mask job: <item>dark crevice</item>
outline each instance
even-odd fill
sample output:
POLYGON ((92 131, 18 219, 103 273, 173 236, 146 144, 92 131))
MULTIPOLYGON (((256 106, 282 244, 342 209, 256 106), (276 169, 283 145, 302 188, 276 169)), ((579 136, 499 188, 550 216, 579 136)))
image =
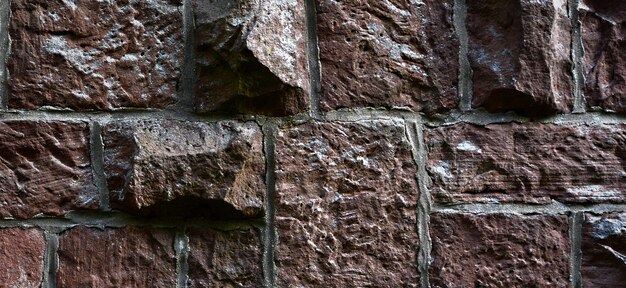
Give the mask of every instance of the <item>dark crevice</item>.
POLYGON ((258 218, 262 216, 262 211, 258 210, 254 211, 244 211, 238 210, 231 204, 223 200, 207 199, 191 196, 184 196, 168 201, 159 202, 149 206, 137 210, 135 214, 141 217, 148 217, 152 218, 165 217, 182 219, 195 218, 202 218, 214 220, 238 220, 243 219, 258 218))

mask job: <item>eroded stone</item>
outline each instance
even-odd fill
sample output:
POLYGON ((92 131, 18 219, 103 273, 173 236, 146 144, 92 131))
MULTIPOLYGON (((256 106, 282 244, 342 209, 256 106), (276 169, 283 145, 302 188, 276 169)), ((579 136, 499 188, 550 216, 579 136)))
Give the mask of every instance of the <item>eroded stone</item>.
POLYGON ((344 1, 316 0, 319 44, 322 74, 322 88, 321 105, 324 110, 369 106, 378 107, 404 107, 429 113, 438 112, 456 108, 458 103, 456 86, 458 70, 458 41, 454 31, 452 19, 452 0, 429 0, 416 2, 410 1, 348 0, 344 1))
POLYGON ((82 122, 28 121, 2 121, 0 125, 0 216, 5 217, 28 218, 38 214, 62 215, 70 210, 81 209, 97 209, 100 201, 98 192, 93 182, 93 176, 91 167, 89 141, 89 129, 86 123, 82 122))
POLYGON ((6 287, 40 287, 42 283, 42 278, 44 266, 45 241, 43 232, 38 229, 7 228, 0 230, 0 263, 3 263, 0 267, 0 283, 6 287))
POLYGON ((279 130, 276 141, 276 171, 278 243, 276 251, 278 287, 324 287, 330 283, 338 287, 360 286, 383 287, 419 287, 419 272, 417 266, 418 237, 416 229, 416 208, 418 196, 414 163, 402 123, 393 121, 363 121, 359 122, 324 123, 313 122, 279 130))
POLYGON ((425 134, 425 140, 429 150, 427 169, 433 181, 432 192, 435 199, 441 202, 515 202, 548 203, 553 199, 564 202, 591 203, 608 202, 621 203, 626 201, 625 178, 624 164, 626 160, 626 125, 559 125, 534 123, 518 124, 513 123, 498 125, 476 126, 468 124, 462 124, 428 130, 425 134))
POLYGON ((626 213, 613 213, 599 216, 590 214, 585 214, 585 220, 583 224, 582 247, 582 259, 581 268, 582 282, 584 287, 622 287, 626 281, 626 213))
POLYGON ((432 263, 429 270, 430 282, 433 287, 567 287, 569 283, 569 241, 567 216, 553 216, 547 215, 525 216, 498 214, 484 215, 431 213, 430 231, 432 242, 432 263))
POLYGON ((263 287, 262 254, 262 248, 258 230, 251 229, 245 230, 235 230, 224 232, 206 229, 193 229, 188 233, 189 241, 188 272, 189 278, 188 287, 263 287))
POLYGON ((265 1, 255 0, 234 1, 228 0, 193 0, 196 42, 196 70, 197 76, 195 105, 198 112, 219 111, 273 115, 277 116, 302 112, 308 108, 309 90, 304 1, 276 0, 265 1))
POLYGON ((141 229, 137 228, 107 229, 103 230, 95 228, 77 227, 62 233, 59 237, 59 244, 58 253, 59 265, 56 282, 59 287, 175 287, 176 279, 176 256, 174 250, 174 231, 163 229, 141 229))
POLYGON ((584 95, 589 106, 598 106, 605 110, 626 113, 626 51, 626 14, 626 2, 617 0, 610 1, 604 0, 581 0, 579 9, 584 53, 584 62, 583 66, 585 79, 585 86, 584 95))
POLYGON ((571 25, 567 12, 567 0, 534 1, 530 0, 467 0, 467 22, 470 64, 473 71, 473 107, 485 107, 489 112, 501 112, 513 110, 521 114, 532 115, 543 115, 561 112, 567 112, 572 109, 573 99, 571 80, 571 25))
POLYGON ((174 214, 192 216, 197 212, 203 215, 220 218, 227 217, 255 217, 261 215, 264 205, 265 184, 264 179, 264 157, 262 151, 262 134, 259 126, 252 122, 243 123, 232 121, 205 123, 174 120, 114 121, 104 128, 103 135, 106 174, 113 207, 134 213, 141 209, 158 214, 174 214))
POLYGON ((124 107, 161 108, 174 102, 183 56, 183 25, 180 0, 133 0, 111 1, 85 0, 59 1, 37 0, 16 0, 11 2, 12 17, 9 30, 12 41, 11 52, 7 65, 9 72, 9 107, 17 109, 34 109, 46 106, 84 110, 92 109, 105 110, 124 107))

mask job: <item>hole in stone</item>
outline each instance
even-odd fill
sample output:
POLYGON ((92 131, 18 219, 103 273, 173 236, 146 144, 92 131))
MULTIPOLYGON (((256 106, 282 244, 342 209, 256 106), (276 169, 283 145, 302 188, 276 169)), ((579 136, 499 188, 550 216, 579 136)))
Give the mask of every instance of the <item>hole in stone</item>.
POLYGON ((504 112, 512 110, 521 115, 534 116, 541 116, 548 115, 554 112, 555 108, 549 103, 542 101, 538 98, 533 97, 532 95, 521 92, 515 89, 505 88, 492 90, 488 98, 484 101, 483 105, 488 112, 504 112))
POLYGON ((226 201, 213 199, 205 199, 193 196, 184 196, 168 201, 164 201, 142 208, 137 211, 138 215, 144 217, 157 217, 180 218, 204 218, 216 220, 230 220, 252 218, 257 218, 262 216, 262 211, 259 209, 253 209, 241 211, 236 209, 235 207, 226 201))

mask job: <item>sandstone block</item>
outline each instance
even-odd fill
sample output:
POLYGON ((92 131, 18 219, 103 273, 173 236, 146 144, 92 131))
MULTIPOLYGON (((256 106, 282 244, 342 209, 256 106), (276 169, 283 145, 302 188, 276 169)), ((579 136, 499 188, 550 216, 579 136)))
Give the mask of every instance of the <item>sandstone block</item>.
POLYGON ((183 56, 183 24, 180 0, 133 0, 111 1, 87 0, 57 1, 41 0, 16 0, 11 2, 12 16, 9 31, 12 40, 10 56, 7 65, 10 78, 8 82, 9 94, 8 104, 11 109, 35 109, 46 106, 79 110, 107 110, 126 107, 145 108, 162 108, 174 102, 183 56))
POLYGON ((524 216, 499 214, 481 215, 436 213, 431 215, 432 263, 429 271, 431 287, 567 287, 569 283, 569 244, 567 216, 550 216, 546 215, 524 216))
POLYGON ((615 111, 621 113, 626 113, 626 52, 626 6, 626 2, 622 1, 590 0, 582 0, 579 8, 584 54, 583 69, 585 80, 584 96, 589 106, 598 106, 608 111, 615 111))
POLYGON ((473 73, 473 107, 485 107, 489 112, 501 112, 513 110, 519 113, 533 116, 571 111, 573 103, 571 79, 571 25, 567 12, 567 0, 534 1, 530 0, 467 0, 467 23, 469 47, 468 55, 473 73))
POLYGON ((549 203, 552 199, 572 203, 592 203, 609 202, 622 203, 626 201, 624 161, 626 161, 626 125, 561 125, 533 123, 513 124, 478 126, 463 124, 429 130, 424 134, 429 151, 427 169, 432 180, 432 193, 437 201, 450 203, 471 202, 510 202, 549 203))
POLYGON ((281 129, 278 133, 276 142, 277 229, 279 234, 276 259, 278 287, 325 287, 330 283, 338 287, 360 286, 383 287, 417 287, 419 283, 419 272, 417 268, 418 242, 416 212, 418 194, 416 180, 416 169, 402 123, 391 121, 363 121, 359 122, 327 123, 314 122, 298 126, 281 129))
POLYGON ((581 272, 584 287, 622 287, 626 281, 626 213, 613 213, 599 216, 586 213, 583 225, 582 246, 582 255, 581 272))
POLYGON ((322 73, 322 86, 321 105, 323 110, 369 106, 380 107, 404 107, 428 113, 441 112, 457 107, 458 40, 454 31, 452 17, 452 0, 401 1, 357 0, 336 1, 332 0, 317 1, 319 47, 322 73))
POLYGON ((206 123, 172 120, 113 121, 103 129, 104 152, 105 156, 104 162, 112 206, 125 211, 134 212, 145 209, 151 213, 173 216, 179 215, 196 216, 191 214, 198 212, 202 216, 221 217, 255 217, 261 215, 264 207, 265 183, 264 179, 265 167, 262 146, 262 134, 259 126, 252 122, 245 123, 230 121, 206 123))
POLYGON ((278 116, 303 112, 308 108, 309 91, 304 1, 276 0, 267 1, 253 0, 235 1, 217 0, 193 0, 196 44, 196 68, 195 103, 197 112, 220 111, 259 114, 278 116))
POLYGON ((6 228, 0 231, 0 261, 3 265, 0 266, 0 283, 6 287, 40 287, 42 283, 42 278, 44 266, 45 241, 43 231, 36 229, 6 228))
POLYGON ((100 201, 98 192, 93 182, 93 176, 91 166, 89 142, 89 128, 85 122, 36 121, 17 120, 0 122, 0 217, 28 218, 41 213, 53 215, 62 215, 70 210, 83 209, 97 209, 100 201))

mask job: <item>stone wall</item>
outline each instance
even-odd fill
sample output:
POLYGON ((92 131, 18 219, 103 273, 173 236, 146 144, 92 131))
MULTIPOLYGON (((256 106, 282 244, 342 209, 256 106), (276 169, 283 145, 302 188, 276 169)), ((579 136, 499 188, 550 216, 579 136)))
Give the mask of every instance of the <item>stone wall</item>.
POLYGON ((14 0, 0 1, 0 264, 0 284, 11 287, 623 287, 626 280, 626 12, 626 2, 599 0, 14 0))

